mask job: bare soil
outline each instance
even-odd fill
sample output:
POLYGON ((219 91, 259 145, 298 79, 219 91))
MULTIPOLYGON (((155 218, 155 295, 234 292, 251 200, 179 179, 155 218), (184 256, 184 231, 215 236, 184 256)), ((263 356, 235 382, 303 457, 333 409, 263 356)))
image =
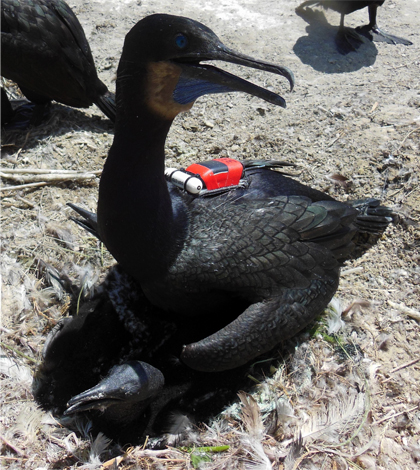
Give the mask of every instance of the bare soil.
MULTIPOLYGON (((397 470, 418 468, 420 457, 420 265, 419 241, 420 201, 419 176, 420 154, 420 0, 386 1, 377 18, 382 29, 413 41, 410 47, 365 41, 357 53, 340 56, 333 45, 340 15, 317 8, 303 17, 295 13, 299 0, 199 0, 191 1, 73 0, 69 1, 85 30, 101 79, 114 91, 114 79, 125 34, 142 17, 157 12, 188 16, 209 26, 229 47, 252 56, 285 65, 295 72, 296 88, 289 94, 286 82, 279 77, 224 64, 220 66, 269 89, 280 91, 287 101, 286 111, 241 94, 217 95, 200 98, 190 113, 177 117, 167 141, 167 165, 183 167, 190 162, 223 156, 285 160, 296 164, 296 178, 341 200, 376 197, 400 215, 400 223, 391 225, 377 243, 361 257, 345 265, 337 296, 342 307, 334 306, 345 320, 335 338, 327 333, 327 325, 294 338, 295 353, 281 359, 279 369, 255 388, 254 397, 263 415, 264 431, 254 433, 239 410, 233 408, 207 428, 201 428, 185 440, 196 445, 230 445, 229 451, 213 455, 203 468, 247 468, 258 461, 262 468, 340 469, 357 468, 397 470), (300 431, 305 439, 300 453, 289 450, 300 431), (276 404, 279 418, 274 431, 267 428, 276 404), (339 183, 334 175, 340 175, 346 179, 339 183)), ((1 464, 10 469, 129 468, 193 468, 188 452, 145 455, 139 447, 115 463, 109 459, 125 453, 111 443, 99 458, 88 434, 83 438, 60 426, 47 414, 37 409, 31 393, 31 377, 41 359, 42 347, 51 328, 67 313, 68 297, 59 300, 36 271, 38 259, 48 263, 78 282, 86 278, 99 283, 114 260, 97 242, 69 220, 72 211, 64 204, 71 202, 96 210, 99 176, 93 176, 85 181, 66 181, 29 189, 2 190, 2 333, 1 464)), ((113 137, 112 125, 96 108, 77 110, 54 104, 49 121, 27 133, 10 132, 2 135, 2 169, 60 169, 90 172, 101 170, 113 137)), ((354 27, 367 23, 367 9, 347 16, 346 25, 354 27)), ((3 187, 21 183, 2 177, 3 187)))

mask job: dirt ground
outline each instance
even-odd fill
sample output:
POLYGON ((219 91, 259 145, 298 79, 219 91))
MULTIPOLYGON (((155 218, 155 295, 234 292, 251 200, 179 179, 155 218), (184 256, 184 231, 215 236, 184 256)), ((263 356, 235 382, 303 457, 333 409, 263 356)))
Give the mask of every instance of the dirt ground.
MULTIPOLYGON (((190 113, 177 117, 167 141, 167 166, 183 166, 190 162, 223 156, 285 160, 296 164, 296 178, 341 200, 376 197, 400 215, 400 223, 391 225, 373 248, 344 267, 337 296, 335 325, 341 326, 335 338, 327 334, 327 326, 320 326, 317 333, 306 332, 293 340, 294 353, 282 360, 280 368, 254 389, 265 426, 274 402, 280 417, 276 432, 252 433, 237 408, 196 433, 194 444, 204 446, 230 445, 228 451, 214 454, 204 468, 344 469, 349 468, 405 470, 418 468, 420 457, 420 231, 420 200, 419 177, 420 153, 420 0, 387 0, 377 16, 383 29, 413 41, 412 47, 365 42, 356 53, 340 56, 333 45, 340 15, 317 8, 303 17, 295 12, 300 0, 157 0, 153 2, 130 0, 69 1, 85 30, 101 79, 114 91, 116 70, 125 34, 142 17, 157 12, 188 16, 209 26, 227 46, 246 54, 290 67, 296 76, 296 89, 289 94, 286 81, 279 77, 225 64, 219 66, 262 86, 281 92, 288 109, 281 109, 241 94, 216 95, 200 98, 190 113), (300 452, 291 443, 301 432, 304 439, 300 452), (340 344, 354 347, 343 360, 340 344), (334 175, 347 178, 339 183, 334 175)), ((97 108, 77 110, 56 104, 47 123, 26 133, 2 133, 2 328, 1 464, 10 469, 125 468, 194 468, 190 453, 173 450, 152 454, 136 447, 129 456, 112 444, 80 436, 59 425, 51 416, 37 409, 31 394, 31 375, 36 369, 47 334, 67 310, 66 296, 60 300, 36 273, 37 260, 42 260, 68 274, 75 282, 99 282, 114 261, 95 240, 70 221, 71 210, 64 204, 71 202, 96 210, 99 177, 91 173, 102 168, 113 137, 112 125, 97 108), (3 189, 27 182, 28 174, 4 174, 7 169, 35 169, 77 170, 90 175, 86 180, 70 180, 28 189, 3 189)), ((367 23, 367 9, 348 16, 345 24, 354 27, 367 23)))

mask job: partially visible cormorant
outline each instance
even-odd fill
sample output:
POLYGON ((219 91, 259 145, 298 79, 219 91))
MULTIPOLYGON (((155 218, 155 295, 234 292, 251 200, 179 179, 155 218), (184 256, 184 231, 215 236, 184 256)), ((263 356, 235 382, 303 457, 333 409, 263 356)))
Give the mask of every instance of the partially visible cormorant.
POLYGON ((358 33, 362 34, 371 40, 379 42, 385 42, 391 44, 397 44, 412 45, 410 41, 390 34, 383 31, 378 27, 376 18, 378 7, 383 5, 385 0, 308 0, 301 4, 298 8, 298 11, 308 6, 315 5, 319 5, 326 9, 333 9, 341 14, 340 24, 336 39, 337 50, 341 53, 346 54, 357 49, 361 45, 362 41, 358 33), (352 29, 344 26, 344 16, 355 11, 368 7, 369 13, 369 24, 356 28, 357 33, 352 29))
POLYGON ((98 77, 90 48, 82 27, 73 12, 64 0, 1 0, 1 72, 3 76, 16 82, 25 96, 36 105, 31 123, 36 124, 41 120, 44 108, 53 100, 73 107, 86 108, 95 103, 113 122, 115 119, 115 101, 113 93, 109 92, 106 86, 98 77))

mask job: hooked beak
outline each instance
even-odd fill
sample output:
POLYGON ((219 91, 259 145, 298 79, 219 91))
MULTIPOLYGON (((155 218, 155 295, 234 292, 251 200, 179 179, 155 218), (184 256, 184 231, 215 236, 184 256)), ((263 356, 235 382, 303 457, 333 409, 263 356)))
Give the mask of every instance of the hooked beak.
POLYGON ((68 407, 64 414, 68 415, 80 412, 94 409, 104 411, 110 407, 124 407, 132 404, 139 407, 141 402, 148 400, 158 393, 162 388, 164 384, 164 379, 163 375, 160 371, 149 364, 139 361, 130 361, 115 366, 109 371, 108 375, 104 378, 95 386, 71 398, 68 403, 68 407))
POLYGON ((237 91, 244 92, 262 99, 266 101, 284 108, 286 107, 286 102, 280 95, 258 86, 229 73, 207 64, 201 64, 200 61, 219 60, 236 64, 284 76, 290 82, 290 91, 292 91, 294 86, 294 76, 291 70, 285 67, 254 59, 245 55, 236 52, 219 43, 216 48, 212 51, 192 53, 175 60, 176 63, 182 70, 179 80, 173 92, 173 99, 180 104, 187 104, 193 102, 201 95, 215 93, 223 93, 237 91))

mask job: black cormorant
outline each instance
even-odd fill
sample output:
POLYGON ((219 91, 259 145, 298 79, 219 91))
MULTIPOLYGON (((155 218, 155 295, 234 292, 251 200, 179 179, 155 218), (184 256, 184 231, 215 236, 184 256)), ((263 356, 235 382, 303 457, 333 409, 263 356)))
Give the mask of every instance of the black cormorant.
POLYGON ((168 131, 177 114, 190 108, 198 97, 207 93, 243 91, 284 107, 284 98, 200 61, 222 60, 283 75, 293 84, 293 75, 288 69, 252 59, 228 49, 209 28, 193 20, 167 15, 152 15, 137 23, 127 35, 118 70, 117 87, 117 115, 114 141, 105 164, 100 183, 97 217, 97 230, 101 239, 125 271, 136 279, 149 301, 159 308, 190 317, 192 322, 205 318, 223 318, 226 326, 209 337, 185 346, 180 357, 184 363, 197 370, 212 371, 231 369, 247 362, 303 329, 327 304, 337 289, 340 263, 351 253, 357 210, 266 167, 251 166, 245 170, 246 186, 207 197, 195 197, 166 181, 164 175, 165 158, 164 147, 168 131))
POLYGON ((29 100, 37 105, 31 123, 37 123, 42 116, 44 108, 53 100, 73 107, 86 108, 95 103, 113 122, 115 118, 115 97, 98 77, 89 45, 78 19, 64 0, 1 0, 1 74, 17 83, 23 93, 29 100))
POLYGON ((302 330, 325 308, 338 287, 340 264, 352 254, 354 235, 361 230, 383 230, 391 220, 374 199, 345 204, 270 169, 277 166, 275 162, 245 162, 241 184, 226 190, 195 196, 164 179, 165 140, 173 120, 179 112, 190 108, 198 97, 208 93, 243 91, 284 107, 286 102, 280 96, 200 61, 221 60, 283 75, 293 84, 293 74, 286 68, 256 60, 227 49, 210 29, 191 19, 166 15, 152 15, 139 22, 127 35, 118 71, 117 86, 117 115, 114 141, 102 174, 97 215, 79 209, 91 231, 99 236, 120 264, 111 274, 113 287, 109 289, 103 323, 95 330, 95 312, 66 322, 53 336, 46 348, 44 361, 35 394, 54 404, 54 385, 70 377, 65 368, 91 369, 92 351, 107 364, 114 361, 112 369, 98 367, 87 379, 89 390, 76 390, 77 382, 73 380, 66 391, 68 398, 75 393, 68 401, 67 414, 101 409, 106 419, 123 422, 137 414, 164 407, 174 394, 191 403, 200 394, 188 393, 206 376, 208 390, 222 390, 243 366, 302 330), (109 355, 105 338, 110 335, 110 343, 127 334, 130 340, 119 340, 118 350, 126 348, 125 352, 109 355), (61 349, 74 351, 75 361, 61 349), (85 330, 84 321, 92 321, 93 325, 85 330), (109 315, 110 309, 118 313, 109 315))

